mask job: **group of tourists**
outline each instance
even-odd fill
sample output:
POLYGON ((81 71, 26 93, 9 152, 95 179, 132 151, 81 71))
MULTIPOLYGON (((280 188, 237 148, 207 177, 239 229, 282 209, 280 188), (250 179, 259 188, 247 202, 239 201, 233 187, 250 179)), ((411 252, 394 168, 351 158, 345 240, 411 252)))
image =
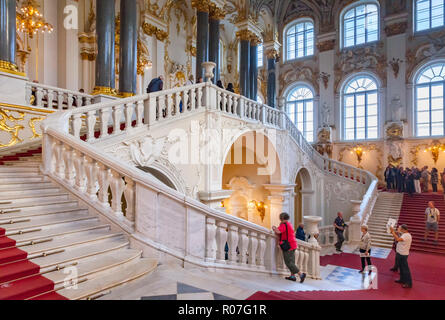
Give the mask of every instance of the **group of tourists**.
POLYGON ((433 193, 437 193, 439 181, 441 184, 443 189, 445 190, 445 169, 439 175, 437 168, 432 168, 430 172, 427 165, 420 169, 415 167, 409 168, 404 168, 401 166, 394 166, 390 164, 386 169, 384 174, 387 191, 390 191, 402 193, 407 193, 411 195, 415 193, 425 193, 429 192, 429 187, 431 183, 433 193))
MULTIPOLYGON (((297 281, 297 275, 301 284, 305 281, 306 274, 301 272, 295 262, 295 252, 298 246, 297 239, 306 241, 306 236, 304 230, 304 225, 300 224, 296 232, 294 230, 292 225, 289 221, 290 217, 287 213, 282 213, 280 216, 281 223, 279 227, 273 227, 272 229, 278 237, 278 244, 283 253, 284 261, 291 274, 286 280, 297 281)), ((409 232, 407 224, 403 224, 396 229, 390 226, 390 232, 394 238, 396 244, 395 248, 396 252, 395 265, 389 270, 395 272, 400 272, 400 278, 394 282, 402 285, 403 288, 412 288, 412 279, 408 261, 412 240, 412 236, 409 232)), ((372 241, 367 225, 361 225, 361 238, 359 246, 359 250, 361 262, 361 269, 358 271, 363 274, 367 270, 370 276, 372 273, 372 260, 371 262, 372 241)), ((425 211, 425 216, 426 228, 424 240, 426 242, 431 231, 435 232, 435 237, 434 244, 438 244, 439 233, 440 211, 435 207, 435 203, 431 201, 425 211)), ((344 233, 348 226, 345 222, 343 217, 343 213, 339 212, 334 222, 334 226, 337 237, 337 242, 335 245, 337 252, 342 253, 342 247, 345 240, 344 233)))

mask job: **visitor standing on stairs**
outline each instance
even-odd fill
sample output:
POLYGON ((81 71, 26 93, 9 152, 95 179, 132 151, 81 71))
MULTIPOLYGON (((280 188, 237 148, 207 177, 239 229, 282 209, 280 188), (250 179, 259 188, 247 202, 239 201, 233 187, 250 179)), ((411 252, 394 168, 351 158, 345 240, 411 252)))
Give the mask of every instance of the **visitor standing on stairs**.
POLYGON ((371 258, 371 237, 368 231, 368 226, 366 225, 362 225, 361 228, 362 235, 359 247, 360 255, 361 259, 362 269, 358 272, 362 274, 365 270, 366 264, 367 261, 369 272, 370 275, 372 273, 371 266, 372 265, 371 258))
POLYGON ((421 174, 422 182, 422 192, 426 193, 428 192, 429 182, 429 177, 430 173, 428 171, 428 166, 425 166, 422 170, 421 174))
POLYGON ((430 231, 434 231, 435 233, 435 242, 434 240, 435 245, 438 245, 439 233, 440 211, 435 207, 435 203, 431 200, 428 204, 428 208, 425 210, 426 224, 426 228, 424 240, 425 242, 428 240, 428 236, 430 231))
POLYGON ((343 214, 342 212, 338 212, 337 217, 335 220, 334 224, 335 232, 337 236, 337 242, 335 245, 337 253, 338 252, 342 252, 341 248, 342 248, 343 243, 345 240, 344 234, 345 228, 347 228, 348 227, 345 222, 343 218, 343 214))
POLYGON ((439 177, 437 168, 433 168, 431 172, 431 181, 433 193, 437 193, 438 190, 437 187, 439 181, 439 177))
POLYGON ((412 237, 408 230, 407 225, 401 225, 398 229, 399 236, 395 231, 393 227, 390 227, 390 230, 394 238, 397 243, 396 252, 396 265, 400 270, 400 279, 394 282, 402 284, 402 288, 412 288, 412 279, 408 263, 408 259, 412 241, 412 237))
POLYGON ((279 236, 279 245, 283 252, 284 261, 287 267, 291 271, 291 276, 285 279, 292 281, 296 281, 296 274, 298 274, 300 278, 300 283, 303 283, 306 277, 306 273, 301 273, 299 269, 295 263, 295 252, 297 248, 297 242, 294 230, 292 226, 289 222, 290 216, 286 213, 282 213, 280 216, 281 225, 278 228, 274 226, 272 228, 275 234, 279 236))

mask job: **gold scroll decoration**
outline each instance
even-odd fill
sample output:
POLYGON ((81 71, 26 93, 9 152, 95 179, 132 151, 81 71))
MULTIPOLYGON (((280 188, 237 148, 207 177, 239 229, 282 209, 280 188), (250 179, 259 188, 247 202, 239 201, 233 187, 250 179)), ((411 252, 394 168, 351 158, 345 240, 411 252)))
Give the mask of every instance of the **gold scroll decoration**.
POLYGON ((4 148, 13 146, 23 141, 23 140, 19 138, 19 132, 25 128, 17 123, 24 120, 25 114, 21 112, 16 112, 20 115, 18 117, 14 117, 14 116, 10 114, 13 111, 5 109, 0 109, 0 117, 1 115, 0 124, 0 132, 8 132, 11 136, 9 143, 5 144, 0 144, 0 148, 4 148), (14 122, 13 126, 8 126, 7 121, 14 122))

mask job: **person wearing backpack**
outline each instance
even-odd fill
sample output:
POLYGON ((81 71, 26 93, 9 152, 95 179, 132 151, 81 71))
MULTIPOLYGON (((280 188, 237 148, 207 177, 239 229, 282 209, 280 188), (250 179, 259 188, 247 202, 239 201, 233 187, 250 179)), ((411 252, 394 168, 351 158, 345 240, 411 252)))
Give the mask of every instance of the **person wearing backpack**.
POLYGON ((301 272, 295 263, 295 252, 297 248, 297 242, 294 230, 292 226, 289 222, 290 216, 286 213, 282 213, 280 216, 281 225, 278 228, 275 226, 272 228, 274 232, 279 238, 279 245, 283 253, 284 261, 287 267, 291 273, 290 277, 286 277, 286 280, 296 281, 296 275, 298 274, 301 283, 305 282, 306 274, 301 272))
POLYGON ((162 75, 157 78, 153 79, 150 83, 147 88, 147 93, 151 93, 161 91, 163 90, 163 86, 164 78, 162 75))

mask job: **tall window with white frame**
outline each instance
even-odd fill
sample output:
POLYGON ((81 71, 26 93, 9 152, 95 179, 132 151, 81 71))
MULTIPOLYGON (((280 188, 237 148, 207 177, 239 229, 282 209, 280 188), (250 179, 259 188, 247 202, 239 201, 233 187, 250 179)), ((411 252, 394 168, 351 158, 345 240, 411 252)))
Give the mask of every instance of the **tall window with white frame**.
POLYGON ((285 43, 286 45, 286 60, 292 60, 308 56, 312 56, 314 53, 314 24, 310 21, 306 21, 298 22, 298 21, 286 29, 285 43))
POLYGON ((415 0, 415 31, 418 32, 440 27, 445 25, 445 0, 415 0))
POLYGON ((343 47, 346 48, 372 42, 379 40, 379 9, 377 5, 369 3, 371 4, 361 4, 354 7, 345 12, 343 16, 343 47))
POLYGON ((309 143, 314 141, 314 94, 312 90, 307 86, 303 85, 299 85, 291 91, 287 97, 287 106, 288 114, 291 119, 309 143))
POLYGON ((368 76, 358 76, 348 82, 343 91, 343 129, 344 140, 350 141, 357 140, 377 139, 379 137, 378 130, 378 102, 379 96, 377 83, 374 79, 368 76))
POLYGON ((415 97, 416 102, 415 113, 415 120, 416 126, 415 131, 417 137, 443 136, 445 131, 444 126, 444 118, 445 74, 445 63, 438 63, 424 68, 416 80, 415 97))

